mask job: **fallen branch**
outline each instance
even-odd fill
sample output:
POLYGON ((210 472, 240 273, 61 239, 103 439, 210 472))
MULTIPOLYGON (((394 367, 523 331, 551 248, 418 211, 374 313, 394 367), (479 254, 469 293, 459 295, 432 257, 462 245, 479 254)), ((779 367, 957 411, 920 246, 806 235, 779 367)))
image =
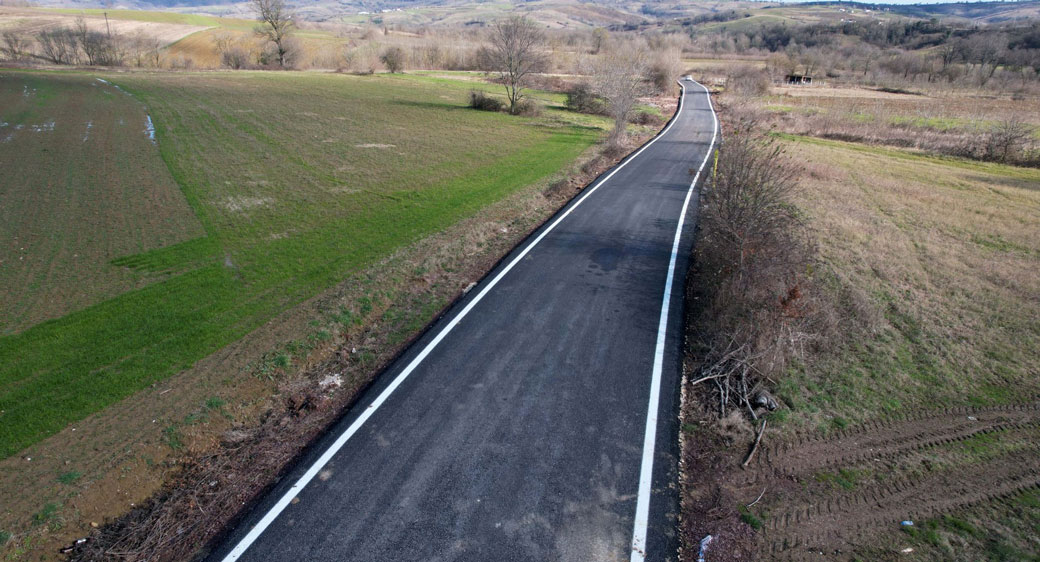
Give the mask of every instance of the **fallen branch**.
POLYGON ((765 430, 767 422, 767 419, 763 418, 761 427, 758 433, 758 435, 752 448, 744 462, 742 464, 742 468, 746 468, 749 464, 758 448, 765 430))
POLYGON ((764 494, 767 489, 765 486, 762 491, 759 495, 754 501, 749 504, 748 503, 745 507, 749 509, 751 507, 758 503, 762 498, 764 494))

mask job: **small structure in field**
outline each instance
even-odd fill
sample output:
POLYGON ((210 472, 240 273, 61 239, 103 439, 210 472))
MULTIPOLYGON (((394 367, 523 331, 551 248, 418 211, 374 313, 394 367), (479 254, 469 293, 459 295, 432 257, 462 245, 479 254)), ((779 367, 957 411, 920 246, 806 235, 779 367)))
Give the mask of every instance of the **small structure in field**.
POLYGON ((807 85, 812 84, 813 79, 811 75, 799 74, 789 74, 785 76, 785 82, 788 84, 798 84, 807 85))

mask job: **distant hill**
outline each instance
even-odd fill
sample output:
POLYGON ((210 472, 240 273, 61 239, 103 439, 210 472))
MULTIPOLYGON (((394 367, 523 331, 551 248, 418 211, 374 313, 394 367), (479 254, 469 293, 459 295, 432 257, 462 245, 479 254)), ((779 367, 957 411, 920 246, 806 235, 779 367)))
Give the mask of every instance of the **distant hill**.
MULTIPOLYGON (((949 18, 980 23, 997 23, 1028 19, 1040 19, 1040 0, 901 5, 858 2, 820 2, 798 3, 758 2, 731 0, 698 1, 664 0, 508 0, 504 3, 475 0, 290 0, 301 17, 310 20, 347 19, 352 21, 361 19, 377 24, 430 25, 466 25, 481 24, 513 12, 525 13, 549 27, 576 28, 595 26, 628 26, 653 23, 738 10, 760 13, 764 9, 775 15, 780 11, 798 21, 800 12, 813 19, 812 10, 827 7, 847 6, 918 18, 949 18)), ((248 17, 253 11, 246 0, 29 0, 32 4, 44 7, 164 10, 225 16, 248 17)), ((23 3, 28 0, 0 0, 0 4, 23 3)))
POLYGON ((997 2, 963 2, 928 4, 879 4, 863 2, 810 2, 801 5, 808 6, 850 6, 871 9, 879 9, 905 16, 921 18, 953 18, 973 21, 979 23, 1000 23, 1010 21, 1029 19, 1040 19, 1040 0, 1013 0, 997 2))

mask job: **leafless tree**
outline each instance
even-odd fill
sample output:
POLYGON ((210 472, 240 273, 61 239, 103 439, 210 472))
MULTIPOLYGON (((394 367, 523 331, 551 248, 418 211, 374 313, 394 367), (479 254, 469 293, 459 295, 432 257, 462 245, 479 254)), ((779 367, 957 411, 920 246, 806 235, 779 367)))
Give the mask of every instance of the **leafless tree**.
POLYGON ((602 50, 609 38, 609 32, 604 28, 597 28, 592 31, 592 53, 597 54, 602 50))
POLYGON ((998 123, 991 128, 988 135, 986 147, 986 157, 1004 163, 1015 158, 1032 135, 1032 128, 1017 117, 998 123))
POLYGON ((392 46, 385 50, 380 57, 380 61, 384 64, 390 73, 395 73, 399 72, 403 69, 406 57, 403 48, 396 46, 392 46))
POLYGON ((614 120, 614 127, 609 140, 613 146, 620 146, 625 139, 627 120, 638 98, 646 88, 644 78, 647 66, 647 53, 640 45, 618 44, 608 51, 603 52, 594 65, 593 78, 594 88, 601 97, 605 99, 607 112, 614 120))
POLYGON ((284 0, 252 0, 252 4, 261 23, 255 28, 256 33, 274 45, 274 54, 279 66, 286 67, 292 58, 292 44, 289 39, 294 28, 293 15, 284 0))
POLYGON ((220 55, 222 65, 232 69, 241 69, 247 65, 249 58, 249 54, 247 50, 238 44, 230 33, 223 32, 214 36, 214 43, 217 50, 220 55))
POLYGON ((71 29, 63 28, 44 29, 37 33, 37 38, 43 57, 56 64, 73 64, 79 61, 77 36, 71 29))
POLYGON ((667 48, 658 51, 653 55, 652 60, 648 66, 646 78, 659 93, 664 93, 675 87, 675 81, 682 70, 681 54, 680 50, 667 48))
POLYGON ((513 16, 492 26, 489 45, 482 48, 480 52, 481 65, 487 70, 496 72, 504 83, 510 106, 510 113, 516 114, 520 108, 520 103, 528 86, 531 75, 541 71, 546 67, 547 59, 540 49, 543 35, 532 20, 522 16, 513 16))
POLYGON ((88 65, 95 66, 113 66, 122 65, 124 58, 124 53, 119 42, 119 38, 112 35, 89 29, 83 18, 77 18, 75 32, 78 38, 79 45, 86 57, 88 65))
POLYGON ((2 44, 0 44, 0 50, 8 60, 17 60, 28 52, 30 45, 28 38, 21 34, 13 30, 5 30, 2 35, 2 44))

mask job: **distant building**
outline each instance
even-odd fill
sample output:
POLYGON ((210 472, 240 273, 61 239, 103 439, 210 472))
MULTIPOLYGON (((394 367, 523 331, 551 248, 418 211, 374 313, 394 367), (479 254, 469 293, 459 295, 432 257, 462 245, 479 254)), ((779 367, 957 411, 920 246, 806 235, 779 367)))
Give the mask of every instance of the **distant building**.
POLYGON ((798 74, 790 74, 785 76, 785 82, 789 84, 802 84, 807 85, 812 83, 812 76, 808 75, 798 74))

